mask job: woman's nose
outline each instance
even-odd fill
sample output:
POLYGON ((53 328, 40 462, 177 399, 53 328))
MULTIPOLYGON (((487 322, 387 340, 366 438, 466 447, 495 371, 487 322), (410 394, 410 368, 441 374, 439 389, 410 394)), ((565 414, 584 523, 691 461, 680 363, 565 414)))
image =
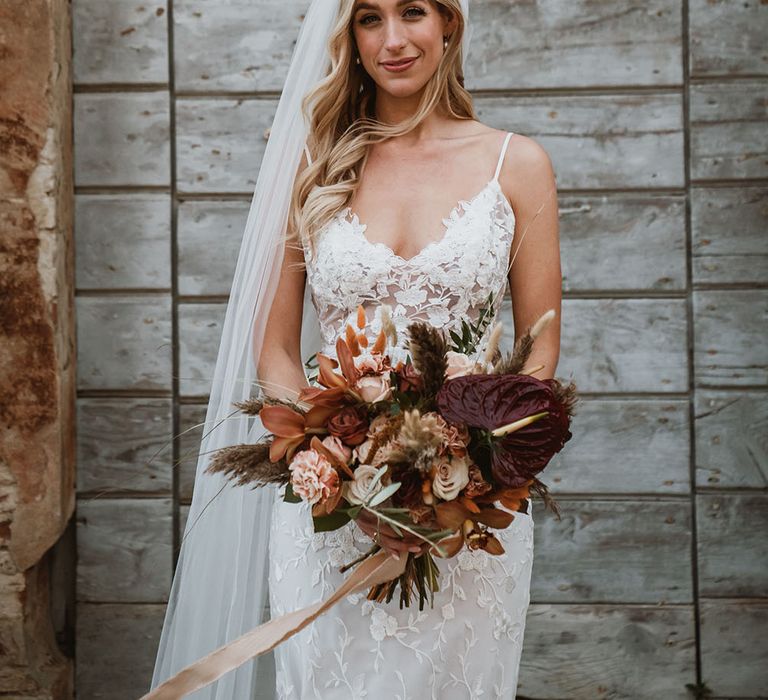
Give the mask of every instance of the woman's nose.
POLYGON ((384 43, 384 47, 386 50, 395 52, 401 50, 406 45, 407 41, 402 28, 398 22, 389 22, 386 28, 384 43))

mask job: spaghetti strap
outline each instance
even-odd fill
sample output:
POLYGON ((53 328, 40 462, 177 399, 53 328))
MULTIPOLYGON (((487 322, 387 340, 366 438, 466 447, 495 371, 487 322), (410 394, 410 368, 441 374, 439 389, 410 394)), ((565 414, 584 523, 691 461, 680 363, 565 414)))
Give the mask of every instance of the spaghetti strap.
POLYGON ((307 161, 310 166, 312 162, 312 161, 309 150, 305 142, 304 147, 304 149, 307 161))
POLYGON ((496 169, 493 180, 498 180, 498 179, 504 159, 508 145, 510 139, 514 132, 508 132, 504 141, 499 157, 496 169))

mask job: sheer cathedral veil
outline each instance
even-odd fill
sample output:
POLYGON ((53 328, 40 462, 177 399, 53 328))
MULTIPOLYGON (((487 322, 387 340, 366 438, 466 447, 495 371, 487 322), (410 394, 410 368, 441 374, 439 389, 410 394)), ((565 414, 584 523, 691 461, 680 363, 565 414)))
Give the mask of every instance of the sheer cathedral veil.
MULTIPOLYGON (((255 394, 256 368, 266 321, 279 278, 292 188, 308 132, 301 108, 302 99, 330 68, 328 40, 339 10, 339 0, 312 0, 303 22, 269 136, 246 223, 226 313, 197 464, 193 496, 167 606, 150 690, 188 665, 267 620, 270 520, 277 487, 251 488, 234 486, 222 475, 204 473, 212 452, 226 446, 258 441, 266 432, 259 419, 239 415, 233 404, 255 394)), ((214 683, 188 696, 197 700, 240 700, 273 697, 274 683, 266 658, 256 658, 228 673, 214 683)), ((321 347, 318 320, 307 287, 303 307, 301 350, 305 360, 321 347)), ((466 26, 462 48, 465 66, 469 37, 469 0, 461 0, 466 26)))

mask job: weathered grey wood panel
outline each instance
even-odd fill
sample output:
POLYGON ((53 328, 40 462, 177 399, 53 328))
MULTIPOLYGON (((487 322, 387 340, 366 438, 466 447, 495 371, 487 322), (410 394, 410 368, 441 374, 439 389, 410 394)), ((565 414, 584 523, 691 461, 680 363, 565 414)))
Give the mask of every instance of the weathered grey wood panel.
POLYGON ((609 493, 684 494, 690 490, 689 463, 690 452, 687 437, 689 415, 687 401, 679 400, 611 399, 584 399, 580 400, 572 425, 572 437, 561 453, 555 456, 541 477, 549 486, 553 494, 572 493, 609 493))
POLYGON ((764 597, 768 586, 768 492, 751 494, 701 494, 697 496, 697 530, 699 585, 700 595, 707 597, 764 597))
MULTIPOLYGON (((686 323, 685 301, 681 299, 583 299, 572 298, 563 300, 561 350, 556 376, 574 380, 582 392, 660 392, 685 391, 687 384, 686 323)), ((513 332, 511 302, 507 296, 504 303, 501 317, 506 327, 505 342, 511 345, 513 332)))
POLYGON ((560 219, 561 261, 564 291, 603 290, 679 290, 685 287, 686 252, 685 247, 685 203, 682 197, 661 195, 616 193, 602 196, 561 196, 559 203, 560 219))
POLYGON ((83 498, 78 501, 77 514, 78 561, 77 566, 77 596, 79 601, 96 602, 161 602, 167 600, 171 581, 172 500, 165 498, 131 499, 104 499, 83 498))
POLYGON ((76 284, 78 289, 171 289, 171 204, 169 195, 159 194, 78 194, 75 199, 76 245, 76 284))
POLYGON ((179 208, 178 233, 178 287, 180 295, 228 295, 249 211, 250 201, 185 201, 179 208))
POLYGON ((756 285, 768 283, 768 190, 764 187, 694 187, 691 194, 692 268, 694 282, 698 284, 727 284, 756 285))
POLYGON ((697 384, 705 386, 730 385, 768 385, 768 345, 765 341, 766 325, 768 318, 768 290, 753 289, 749 290, 710 290, 693 292, 694 316, 694 359, 697 384))
POLYGON ((137 295, 133 296, 83 297, 77 298, 78 386, 80 390, 113 390, 126 389, 149 390, 171 390, 171 302, 168 296, 137 295))
POLYGON ((695 659, 694 618, 692 606, 677 606, 551 605, 532 603, 527 616, 517 696, 539 700, 594 700, 600 698, 623 698, 635 700, 691 700, 685 684, 695 681, 695 659))
POLYGON ((768 176, 768 141, 765 137, 768 126, 768 112, 765 107, 768 96, 768 80, 742 80, 731 82, 691 83, 690 92, 691 177, 697 180, 720 179, 763 178, 768 176))
POLYGON ((768 601, 764 598, 759 600, 702 600, 700 604, 701 612, 701 650, 703 677, 716 696, 765 699, 768 686, 768 636, 764 633, 768 625, 768 601))
MULTIPOLYGON (((666 187, 683 185, 682 154, 682 105, 678 96, 642 94, 622 96, 617 95, 525 97, 479 97, 475 102, 481 119, 498 128, 514 131, 537 139, 551 154, 561 188, 616 187, 666 187)), ((177 103, 178 155, 178 187, 183 192, 252 192, 263 149, 263 141, 259 136, 270 125, 276 104, 268 99, 201 99, 179 99, 177 103)))
POLYGON ((214 304, 183 304, 179 306, 178 313, 179 335, 179 388, 181 396, 208 396, 214 372, 226 306, 225 304, 216 303, 214 304))
MULTIPOLYGON (((550 3, 545 7, 495 0, 475 4, 472 8, 473 39, 466 85, 471 89, 493 89, 539 87, 679 84, 682 72, 679 1, 659 0, 641 13, 627 0, 599 3, 550 3), (643 42, 628 42, 622 39, 627 35, 644 36, 643 42), (545 27, 541 23, 542 11, 549 15, 545 27)), ((280 91, 306 2, 265 0, 257 8, 243 0, 215 5, 197 0, 184 0, 173 5, 177 46, 175 69, 179 91, 280 91)))
POLYGON ((202 424, 205 420, 207 404, 182 404, 180 408, 180 424, 179 455, 180 462, 178 466, 179 474, 179 497, 181 502, 190 503, 192 498, 196 469, 203 432, 202 424))
POLYGON ((164 92, 145 92, 141 93, 80 93, 74 95, 74 136, 75 184, 81 186, 170 185, 169 96, 164 92))
POLYGON ((72 6, 73 32, 75 36, 73 58, 75 82, 82 84, 125 83, 168 83, 167 13, 165 0, 74 0, 72 6))
POLYGON ((695 422, 697 488, 713 487, 717 488, 728 487, 768 489, 768 392, 754 391, 721 391, 700 389, 696 391, 695 398, 696 411, 695 422))
POLYGON ((680 95, 643 93, 638 94, 517 96, 513 97, 478 97, 475 101, 479 119, 497 128, 513 131, 534 138, 548 151, 556 173, 558 189, 609 188, 684 187, 682 103, 680 95))
POLYGON ((77 488, 80 493, 89 492, 100 494, 104 491, 163 493, 170 496, 172 481, 171 463, 172 403, 170 399, 98 398, 80 398, 78 402, 78 453, 77 488))
POLYGON ((175 0, 174 7, 175 56, 174 61, 177 91, 281 91, 303 15, 310 4, 304 0, 261 0, 257 3, 247 0, 229 0, 224 3, 211 3, 204 0, 175 0))
POLYGON ((589 1, 528 3, 505 0, 485 0, 471 5, 471 23, 473 28, 467 84, 470 89, 578 87, 679 84, 682 77, 681 13, 679 0, 657 0, 640 6, 627 0, 593 3, 589 1), (627 37, 643 37, 643 41, 628 41, 627 37))
POLYGON ((133 700, 148 692, 165 612, 165 605, 137 604, 98 604, 80 603, 77 607, 77 647, 78 661, 76 669, 77 700, 133 700))
POLYGON ((637 499, 629 500, 575 500, 562 498, 559 502, 561 507, 561 521, 541 508, 534 512, 535 529, 535 557, 531 584, 532 598, 537 602, 570 602, 684 603, 693 602, 691 575, 691 527, 690 504, 685 500, 637 499))
POLYGON ((764 2, 737 2, 730 0, 715 2, 708 0, 690 0, 688 4, 690 31, 690 72, 695 77, 728 75, 734 77, 741 75, 768 74, 768 55, 766 51, 765 38, 768 33, 768 16, 764 2))
POLYGON ((277 104, 276 100, 267 98, 252 99, 179 99, 176 104, 177 116, 177 186, 180 192, 240 192, 252 195, 266 143, 265 132, 271 125, 277 104))

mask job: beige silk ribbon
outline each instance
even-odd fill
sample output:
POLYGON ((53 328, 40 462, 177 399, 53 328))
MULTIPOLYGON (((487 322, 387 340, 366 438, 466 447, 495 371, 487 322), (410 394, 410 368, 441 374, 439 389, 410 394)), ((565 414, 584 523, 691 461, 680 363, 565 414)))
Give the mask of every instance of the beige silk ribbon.
POLYGON ((394 579, 404 572, 407 556, 403 554, 396 558, 385 550, 380 550, 356 566, 341 586, 330 595, 327 599, 271 620, 257 627, 188 666, 150 692, 142 696, 139 700, 175 700, 203 688, 250 659, 267 652, 297 633, 338 602, 343 597, 362 589, 394 579))

